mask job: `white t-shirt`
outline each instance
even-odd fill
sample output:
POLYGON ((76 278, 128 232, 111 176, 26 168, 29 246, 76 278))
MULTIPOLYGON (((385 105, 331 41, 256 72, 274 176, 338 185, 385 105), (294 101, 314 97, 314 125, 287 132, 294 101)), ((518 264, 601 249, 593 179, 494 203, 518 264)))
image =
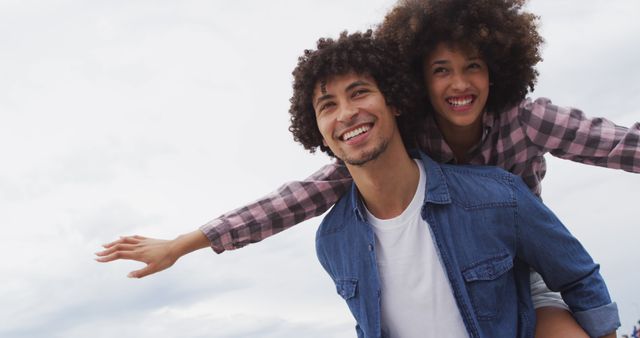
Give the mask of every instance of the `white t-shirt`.
POLYGON ((366 210, 368 221, 372 225, 376 238, 376 255, 381 283, 381 315, 383 332, 391 338, 458 337, 468 336, 445 271, 441 262, 428 225, 421 217, 421 209, 424 200, 426 177, 421 161, 416 161, 420 169, 419 185, 413 198, 408 207, 397 217, 385 220, 378 219, 366 210))

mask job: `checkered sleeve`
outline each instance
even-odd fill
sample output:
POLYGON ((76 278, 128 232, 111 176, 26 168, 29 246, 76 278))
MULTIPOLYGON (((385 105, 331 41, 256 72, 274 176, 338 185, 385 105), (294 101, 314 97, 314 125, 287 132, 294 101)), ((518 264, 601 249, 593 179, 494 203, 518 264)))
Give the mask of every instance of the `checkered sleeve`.
POLYGON ((275 191, 254 202, 224 214, 200 227, 211 243, 212 249, 217 253, 242 247, 250 243, 258 242, 266 238, 305 220, 321 214, 335 204, 348 188, 352 181, 348 171, 344 165, 336 163, 325 166, 303 181, 294 181, 285 184, 275 191))
POLYGON ((532 102, 528 100, 521 104, 518 116, 528 139, 543 152, 548 152, 557 157, 587 164, 623 170, 631 172, 640 173, 640 123, 636 123, 629 128, 619 126, 604 118, 587 118, 583 112, 574 108, 554 106, 549 99, 541 98, 532 102))

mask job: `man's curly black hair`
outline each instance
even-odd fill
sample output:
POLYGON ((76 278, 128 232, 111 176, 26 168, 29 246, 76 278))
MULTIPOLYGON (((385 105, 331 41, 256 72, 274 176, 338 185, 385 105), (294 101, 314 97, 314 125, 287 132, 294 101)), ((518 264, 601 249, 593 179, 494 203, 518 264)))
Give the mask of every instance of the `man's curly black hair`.
POLYGON ((314 90, 317 84, 334 76, 352 73, 371 76, 375 81, 387 104, 398 112, 397 123, 406 147, 410 148, 414 146, 416 128, 424 111, 423 104, 426 94, 419 90, 418 74, 408 71, 408 66, 404 59, 400 58, 395 45, 373 38, 372 30, 363 33, 359 32, 351 34, 346 32, 341 33, 338 39, 322 38, 317 40, 317 50, 305 50, 303 55, 299 57, 297 66, 294 71, 293 94, 289 111, 291 124, 289 128, 297 142, 301 143, 309 152, 314 152, 318 147, 331 156, 335 156, 328 147, 323 145, 323 139, 316 122, 316 117, 312 102, 314 90))
POLYGON ((476 50, 488 65, 492 84, 487 104, 487 109, 494 112, 500 112, 517 104, 524 99, 528 91, 534 89, 538 73, 534 66, 542 60, 539 49, 544 41, 537 31, 538 17, 521 9, 527 0, 400 0, 392 10, 388 13, 376 32, 377 37, 397 44, 399 49, 409 61, 414 72, 422 74, 424 58, 440 43, 445 43, 459 48, 476 50))

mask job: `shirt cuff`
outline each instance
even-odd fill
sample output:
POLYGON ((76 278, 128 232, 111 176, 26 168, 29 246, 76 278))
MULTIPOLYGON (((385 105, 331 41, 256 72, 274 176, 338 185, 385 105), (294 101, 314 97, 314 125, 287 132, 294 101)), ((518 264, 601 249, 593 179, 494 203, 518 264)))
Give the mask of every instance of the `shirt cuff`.
POLYGON ((213 251, 219 254, 225 251, 225 248, 223 244, 223 236, 218 232, 216 227, 221 223, 217 219, 201 226, 200 229, 204 235, 208 238, 211 243, 211 247, 213 251))
POLYGON ((584 311, 574 313, 574 317, 584 330, 588 333, 590 337, 600 337, 613 332, 621 326, 618 311, 617 304, 613 301, 612 303, 596 308, 584 311))

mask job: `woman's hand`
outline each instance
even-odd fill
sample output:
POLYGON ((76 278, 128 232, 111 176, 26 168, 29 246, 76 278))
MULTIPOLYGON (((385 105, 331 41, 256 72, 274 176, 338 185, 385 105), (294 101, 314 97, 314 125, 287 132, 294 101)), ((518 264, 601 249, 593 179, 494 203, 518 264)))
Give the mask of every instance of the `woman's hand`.
POLYGON ((130 272, 127 277, 136 278, 141 278, 166 269, 172 266, 179 258, 188 253, 209 245, 209 241, 201 231, 197 230, 196 231, 180 236, 173 240, 168 240, 149 238, 137 235, 133 236, 125 236, 113 242, 103 245, 104 250, 96 253, 98 262, 109 262, 120 259, 133 260, 147 264, 144 268, 130 272))

